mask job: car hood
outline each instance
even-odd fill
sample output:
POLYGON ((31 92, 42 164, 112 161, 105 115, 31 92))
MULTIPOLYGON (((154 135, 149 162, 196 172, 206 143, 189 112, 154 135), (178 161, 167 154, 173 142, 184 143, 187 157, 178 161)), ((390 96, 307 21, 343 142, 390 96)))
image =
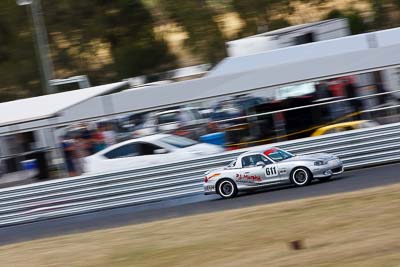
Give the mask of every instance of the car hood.
POLYGON ((315 161, 319 160, 323 161, 327 161, 338 158, 336 156, 326 153, 313 153, 315 154, 297 155, 289 159, 285 160, 286 162, 291 161, 315 161))

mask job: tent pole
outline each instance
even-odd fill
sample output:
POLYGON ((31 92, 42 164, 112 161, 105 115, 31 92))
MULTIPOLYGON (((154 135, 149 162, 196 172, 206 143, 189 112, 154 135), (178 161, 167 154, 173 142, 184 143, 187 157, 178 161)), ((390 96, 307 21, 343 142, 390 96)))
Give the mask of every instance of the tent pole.
POLYGON ((54 127, 50 127, 50 134, 52 138, 53 143, 53 147, 51 149, 52 153, 51 154, 51 159, 52 163, 56 163, 55 165, 57 169, 57 177, 55 178, 59 178, 68 177, 68 172, 66 164, 62 146, 58 145, 60 144, 60 140, 59 140, 54 127))

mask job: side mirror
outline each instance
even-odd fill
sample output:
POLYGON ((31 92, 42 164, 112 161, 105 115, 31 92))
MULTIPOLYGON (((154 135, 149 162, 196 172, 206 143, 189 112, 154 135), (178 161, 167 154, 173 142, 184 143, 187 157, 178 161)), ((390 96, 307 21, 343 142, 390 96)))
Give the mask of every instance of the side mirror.
POLYGON ((259 167, 259 166, 264 167, 266 164, 263 162, 260 161, 256 163, 256 166, 259 167))
POLYGON ((162 149, 158 149, 154 150, 154 154, 165 154, 169 152, 165 149, 161 148, 162 149))

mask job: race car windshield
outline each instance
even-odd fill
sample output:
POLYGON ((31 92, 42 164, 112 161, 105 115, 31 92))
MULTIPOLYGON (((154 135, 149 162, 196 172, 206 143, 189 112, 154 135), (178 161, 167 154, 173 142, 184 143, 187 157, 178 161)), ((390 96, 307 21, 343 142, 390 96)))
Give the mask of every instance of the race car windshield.
POLYGON ((160 141, 178 148, 184 148, 198 144, 196 141, 186 138, 178 136, 166 136, 168 137, 161 138, 160 141))
POLYGON ((293 155, 283 150, 278 149, 274 149, 269 151, 264 152, 264 154, 268 156, 276 162, 282 161, 290 158, 294 156, 293 155))

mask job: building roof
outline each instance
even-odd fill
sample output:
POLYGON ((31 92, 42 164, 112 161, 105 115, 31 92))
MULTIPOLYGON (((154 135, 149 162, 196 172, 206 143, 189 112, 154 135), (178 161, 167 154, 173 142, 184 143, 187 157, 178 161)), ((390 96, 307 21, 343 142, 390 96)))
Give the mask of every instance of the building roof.
POLYGON ((92 87, 88 88, 65 92, 35 97, 0 103, 0 127, 9 126, 16 124, 40 120, 50 118, 56 116, 60 112, 66 109, 96 96, 105 94, 117 89, 126 84, 126 82, 119 82, 110 84, 92 87))
POLYGON ((338 21, 342 20, 344 19, 330 19, 328 20, 320 21, 302 24, 296 25, 291 26, 275 30, 262 33, 246 37, 244 38, 250 38, 264 36, 262 37, 270 36, 274 36, 294 32, 299 30, 303 30, 308 28, 312 28, 318 26, 324 25, 338 21))
POLYGON ((277 65, 290 64, 318 59, 323 59, 328 57, 339 56, 345 54, 357 52, 368 49, 367 33, 363 35, 349 36, 338 39, 334 39, 316 42, 295 46, 281 48, 260 53, 234 57, 228 57, 224 59, 217 65, 213 69, 208 72, 207 77, 212 77, 253 71, 264 68, 272 68, 277 65))

